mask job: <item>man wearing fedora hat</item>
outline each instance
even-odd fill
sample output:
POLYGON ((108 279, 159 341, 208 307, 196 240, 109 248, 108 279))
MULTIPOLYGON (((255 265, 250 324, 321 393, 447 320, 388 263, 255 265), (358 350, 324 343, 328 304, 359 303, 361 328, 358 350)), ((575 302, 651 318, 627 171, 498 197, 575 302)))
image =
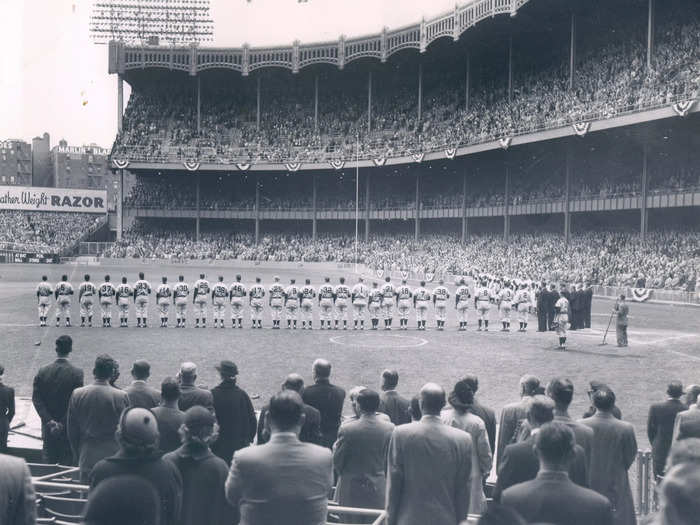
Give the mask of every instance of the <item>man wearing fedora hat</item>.
POLYGON ((257 421, 251 400, 247 393, 236 385, 238 369, 236 364, 229 360, 222 360, 216 368, 221 376, 221 383, 212 389, 214 408, 219 426, 219 438, 212 446, 212 452, 230 464, 233 454, 238 450, 251 444, 255 436, 257 428, 257 421))
POLYGON ((672 443, 673 432, 676 416, 679 412, 683 411, 687 408, 680 399, 684 393, 682 383, 678 381, 673 381, 668 384, 667 391, 668 399, 662 402, 653 404, 650 407, 648 416, 647 429, 648 438, 652 446, 652 453, 654 474, 658 477, 663 475, 667 457, 672 443))

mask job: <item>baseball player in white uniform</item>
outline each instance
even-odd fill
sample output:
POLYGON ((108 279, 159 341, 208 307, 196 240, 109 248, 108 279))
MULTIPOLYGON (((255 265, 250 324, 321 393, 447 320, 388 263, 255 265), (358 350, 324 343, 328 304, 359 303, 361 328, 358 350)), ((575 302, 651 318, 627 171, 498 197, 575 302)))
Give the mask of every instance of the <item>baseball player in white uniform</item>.
POLYGON ((502 329, 500 330, 506 332, 510 330, 510 318, 512 306, 514 299, 514 294, 512 289, 508 283, 505 283, 503 287, 499 292, 497 297, 498 301, 498 306, 500 314, 500 320, 502 324, 502 329))
POLYGON ((150 284, 145 280, 143 272, 139 272, 139 280, 134 285, 134 299, 137 322, 137 327, 147 327, 147 316, 148 312, 149 296, 152 290, 150 284))
POLYGON ((247 295, 247 290, 245 286, 241 281, 242 279, 241 275, 236 275, 236 280, 229 288, 229 294, 231 306, 231 314, 232 326, 236 328, 236 321, 238 324, 238 328, 243 328, 242 323, 243 315, 244 299, 247 295))
POLYGON ((401 283, 396 290, 397 307, 398 309, 400 325, 400 330, 408 330, 408 320, 410 311, 412 306, 411 301, 413 294, 411 289, 407 284, 407 280, 403 279, 401 283))
POLYGON ((104 281, 100 286, 98 290, 98 296, 101 308, 102 326, 105 327, 111 327, 112 313, 112 308, 114 304, 114 300, 116 293, 116 289, 111 282, 110 275, 105 275, 104 281))
POLYGON ((202 329, 206 327, 206 322, 207 308, 211 291, 210 283, 206 279, 204 274, 200 274, 198 279, 193 286, 193 298, 195 321, 195 328, 198 328, 201 320, 202 329))
POLYGON ((187 308, 189 293, 190 293, 189 286, 184 280, 184 276, 180 274, 178 281, 174 287, 173 292, 177 325, 178 328, 184 328, 186 324, 187 308))
POLYGON ((296 283, 295 279, 290 279, 290 285, 285 289, 284 296, 285 308, 286 312, 287 328, 296 330, 300 303, 300 292, 299 287, 294 283, 296 283))
POLYGON ((491 305, 491 293, 484 280, 482 280, 479 287, 475 290, 475 307, 478 313, 478 331, 481 331, 483 326, 485 331, 488 331, 488 325, 489 321, 488 317, 491 305))
POLYGON ((156 290, 156 304, 157 302, 161 323, 161 328, 167 328, 169 311, 172 301, 172 290, 170 285, 167 281, 167 277, 163 276, 162 278, 162 282, 156 290))
POLYGON ((74 293, 73 287, 68 281, 67 275, 63 275, 60 282, 56 286, 54 292, 56 303, 56 326, 59 327, 61 316, 65 317, 65 326, 70 328, 71 324, 70 319, 71 315, 70 311, 71 307, 71 299, 74 293))
POLYGON ((310 283, 310 279, 306 279, 305 284, 300 291, 301 299, 302 329, 306 329, 307 322, 310 330, 312 330, 313 314, 313 300, 316 296, 316 292, 314 288, 310 283))
POLYGON ((268 291, 269 295, 269 305, 271 309, 271 315, 273 324, 272 329, 279 329, 284 303, 284 299, 285 289, 281 283, 280 285, 280 278, 276 275, 274 278, 274 283, 270 286, 268 291))
POLYGON ((518 314, 519 326, 519 331, 524 332, 526 331, 528 323, 528 315, 533 303, 533 299, 531 291, 527 288, 527 284, 523 283, 518 291, 516 292, 514 302, 518 306, 516 306, 518 314))
POLYGON ((339 321, 343 320, 343 330, 347 330, 349 301, 351 300, 351 295, 349 287, 345 283, 345 278, 342 277, 338 280, 340 284, 336 286, 334 291, 335 301, 335 329, 339 329, 339 321))
POLYGON ((425 287, 425 281, 421 281, 419 287, 413 291, 413 300, 416 311, 417 327, 418 330, 426 330, 426 324, 427 312, 431 299, 431 294, 425 287))
POLYGON ((467 329, 469 301, 471 294, 465 280, 462 276, 458 282, 459 285, 455 293, 455 307, 457 311, 459 320, 459 331, 463 331, 467 329))
POLYGON ((359 276, 358 283, 353 288, 351 292, 351 298, 353 306, 353 311, 354 329, 358 329, 358 321, 361 330, 364 330, 364 324, 368 301, 369 291, 368 287, 364 283, 364 279, 359 276))
POLYGON ((120 327, 128 327, 128 321, 130 301, 134 296, 134 291, 131 286, 127 282, 127 278, 122 276, 121 284, 118 285, 116 289, 116 301, 120 319, 120 327))
POLYGON ((320 326, 322 331, 324 328, 324 323, 327 323, 328 329, 332 329, 331 320, 334 302, 334 288, 330 283, 330 277, 325 277, 323 285, 319 288, 318 297, 320 309, 320 326))
POLYGON ((225 328, 224 321, 225 317, 226 305, 229 293, 228 288, 224 282, 224 276, 219 276, 218 281, 212 288, 213 321, 215 329, 218 323, 221 328, 225 328))
POLYGON ((391 330, 391 327, 394 315, 395 299, 396 292, 389 276, 385 277, 385 284, 381 287, 382 299, 381 307, 384 315, 385 330, 391 330))
POLYGON ((444 326, 446 319, 447 302, 450 296, 449 292, 444 285, 444 282, 441 278, 437 287, 433 290, 432 297, 435 311, 437 330, 441 331, 444 330, 444 326))
POLYGON ((368 308, 372 325, 371 330, 378 330, 379 316, 381 308, 382 300, 382 293, 378 286, 378 282, 373 282, 372 287, 369 293, 368 308))
POLYGON ((87 318, 89 328, 92 327, 92 321, 95 297, 97 290, 94 284, 90 280, 90 274, 85 274, 83 283, 79 287, 79 298, 81 321, 81 327, 84 327, 87 318))
POLYGON ((44 275, 41 282, 37 286, 36 292, 38 304, 38 314, 41 328, 47 326, 47 317, 50 306, 50 299, 54 292, 47 280, 48 279, 46 275, 44 275))
POLYGON ((262 328, 263 299, 265 295, 265 288, 262 286, 260 277, 256 277, 256 283, 250 288, 249 295, 249 304, 251 311, 252 328, 262 328))
POLYGON ((565 343, 566 343, 568 323, 569 319, 569 302, 564 295, 559 294, 559 297, 555 303, 554 307, 555 311, 555 322, 556 330, 559 340, 559 349, 564 350, 566 349, 565 343))

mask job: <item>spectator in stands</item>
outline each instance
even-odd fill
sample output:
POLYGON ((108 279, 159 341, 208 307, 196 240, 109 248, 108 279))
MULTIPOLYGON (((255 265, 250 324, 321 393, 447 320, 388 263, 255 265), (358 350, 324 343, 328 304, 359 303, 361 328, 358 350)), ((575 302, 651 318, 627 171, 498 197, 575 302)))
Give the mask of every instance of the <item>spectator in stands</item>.
POLYGON ((29 469, 24 459, 2 454, 0 454, 0 493, 0 523, 11 525, 35 525, 37 516, 36 509, 36 499, 29 469))
POLYGON ((15 414, 15 394, 14 389, 4 384, 3 385, 4 366, 0 365, 0 453, 6 453, 9 429, 15 414))
MULTIPOLYGON (((320 445, 322 438, 320 426, 321 418, 320 412, 312 406, 304 403, 303 409, 304 413, 304 419, 299 436, 299 441, 320 445)), ((270 429, 266 427, 267 413, 270 407, 266 405, 261 410, 258 418, 257 435, 257 444, 263 444, 268 442, 270 437, 270 429)), ((286 377, 281 390, 291 390, 296 392, 301 395, 304 389, 304 384, 302 376, 296 373, 291 373, 286 377)))
POLYGON ((516 442, 522 423, 527 417, 527 413, 530 400, 536 393, 540 386, 540 380, 532 375, 525 375, 520 380, 520 389, 521 399, 517 402, 506 405, 502 410, 500 416, 497 451, 497 467, 500 471, 500 466, 504 450, 507 445, 516 442))
POLYGON ((695 404, 690 406, 689 409, 678 413, 675 420, 674 424, 673 441, 690 438, 700 438, 700 399, 699 397, 695 404))
MULTIPOLYGON (((535 437, 542 426, 552 421, 554 416, 554 402, 546 396, 537 395, 532 398, 529 404, 527 415, 528 426, 531 430, 528 438, 522 441, 508 445, 504 450, 502 461, 498 471, 498 476, 493 495, 494 501, 500 501, 504 491, 516 484, 535 479, 540 465, 534 449, 535 437)), ((569 463, 568 475, 572 482, 584 487, 588 487, 588 477, 586 467, 586 454, 581 446, 574 444, 572 457, 569 463)))
POLYGON ((209 390, 196 386, 195 383, 197 376, 197 368, 195 364, 191 362, 184 362, 181 366, 180 370, 177 376, 180 382, 180 397, 178 403, 179 409, 184 412, 193 406, 198 405, 203 406, 213 412, 214 408, 213 403, 213 396, 209 390))
POLYGON ((675 466, 684 463, 692 463, 700 466, 700 438, 687 438, 679 441, 674 441, 671 447, 665 468, 665 471, 668 471, 675 466))
POLYGON ((327 500, 333 481, 331 452, 319 446, 299 441, 298 437, 303 421, 303 401, 295 391, 285 390, 271 397, 267 417, 271 435, 269 442, 260 446, 243 448, 235 453, 225 487, 228 501, 239 509, 242 525, 267 525, 273 523, 285 523, 291 525, 321 525, 326 522, 327 500))
POLYGON ((470 411, 474 401, 474 392, 471 387, 472 383, 466 380, 461 380, 455 384, 453 391, 449 394, 448 401, 452 408, 442 412, 441 419, 446 425, 464 430, 471 436, 472 444, 471 470, 470 477, 471 494, 469 510, 473 514, 481 514, 486 507, 486 499, 483 488, 483 483, 490 473, 492 465, 492 454, 488 440, 485 425, 482 419, 470 411))
POLYGON ((217 426, 215 416, 203 407, 194 405, 185 414, 185 419, 181 429, 182 437, 182 446, 176 450, 165 455, 163 459, 174 464, 181 476, 183 483, 183 493, 181 515, 177 525, 229 525, 235 521, 235 510, 226 500, 224 486, 229 468, 224 460, 214 455, 210 449, 212 443, 217 440, 217 426))
POLYGON ((74 390, 83 386, 84 382, 83 370, 74 366, 67 360, 72 350, 72 339, 67 334, 57 337, 55 344, 56 360, 52 363, 41 367, 34 378, 33 385, 32 401, 35 409, 41 420, 43 447, 43 460, 50 464, 74 465, 77 458, 73 457, 66 430, 66 418, 70 399, 74 390))
POLYGON ((409 404, 409 400, 400 395, 396 390, 398 384, 399 376, 397 370, 384 370, 382 373, 382 379, 379 411, 387 414, 394 425, 399 425, 411 422, 408 412, 409 404))
POLYGON ((119 445, 119 449, 115 454, 100 461, 94 467, 90 476, 90 487, 92 491, 104 480, 121 475, 135 475, 152 483, 159 495, 161 520, 163 524, 176 524, 180 518, 183 493, 182 477, 174 464, 168 461, 164 461, 158 449, 158 426, 155 417, 149 410, 137 407, 125 409, 120 418, 116 434, 119 445))
POLYGON ((489 444, 492 455, 495 453, 496 435, 496 420, 494 410, 480 403, 479 399, 475 396, 479 388, 479 383, 477 375, 466 375, 464 380, 474 394, 473 402, 469 410, 473 414, 481 418, 484 422, 488 437, 489 444))
POLYGON ((565 423, 551 422, 542 426, 534 437, 535 452, 539 460, 539 471, 535 479, 515 485, 504 491, 502 498, 503 505, 513 508, 530 523, 550 523, 554 525, 589 525, 593 523, 604 525, 613 525, 613 515, 610 502, 604 497, 591 490, 575 484, 568 476, 570 464, 574 457, 575 439, 572 431, 565 423))
POLYGON ((247 393, 236 385, 238 369, 236 364, 228 360, 223 360, 216 368, 221 376, 221 383, 212 389, 211 393, 213 398, 214 411, 219 427, 219 439, 212 444, 212 451, 229 465, 234 452, 251 444, 255 438, 257 421, 252 403, 247 393))
POLYGON ((94 383, 74 390, 70 399, 66 421, 67 435, 74 456, 77 460, 80 471, 81 480, 87 481, 94 466, 97 462, 116 453, 119 447, 115 435, 122 411, 128 407, 128 394, 111 386, 108 382, 113 375, 116 365, 115 360, 105 353, 96 358, 93 371, 94 383))
POLYGON ((312 369, 314 384, 304 389, 302 396, 304 402, 316 408, 321 413, 321 421, 322 445, 331 449, 337 438, 338 429, 340 425, 342 411, 345 395, 345 390, 330 383, 331 363, 324 359, 318 359, 314 361, 312 369))
POLYGON ((594 432, 589 477, 591 488, 608 498, 613 508, 615 525, 636 524, 634 505, 628 477, 628 470, 635 460, 637 452, 637 443, 633 426, 629 423, 616 419, 612 412, 615 405, 615 395, 609 388, 601 388, 593 393, 592 398, 596 413, 582 422, 592 428, 594 432))
POLYGON ((446 426, 440 419, 440 413, 445 404, 445 392, 438 384, 428 383, 420 390, 420 407, 423 415, 420 421, 395 427, 389 447, 386 513, 388 525, 423 525, 427 523, 445 524, 458 523, 466 518, 469 511, 472 444, 470 435, 464 431, 446 426))
POLYGON ((649 520, 648 525, 692 525, 697 523, 700 512, 700 470, 696 464, 681 464, 670 469, 666 474, 659 488, 660 509, 650 522, 649 520))
POLYGON ((151 410, 155 416, 157 421, 159 434, 159 447, 162 452, 170 452, 180 447, 181 441, 179 432, 180 428, 184 422, 184 413, 178 407, 178 402, 180 395, 180 388, 178 383, 173 377, 166 377, 161 384, 161 404, 151 410))
POLYGON ((155 389, 149 386, 146 382, 150 375, 150 364, 144 360, 140 360, 133 363, 131 374, 134 379, 131 384, 125 390, 129 396, 129 402, 131 407, 139 407, 149 409, 156 407, 160 404, 160 393, 155 389))
POLYGON ((566 378, 556 378, 549 382, 546 393, 554 402, 554 420, 565 424, 573 431, 576 443, 582 447, 586 456, 586 463, 587 471, 590 471, 590 461, 592 452, 593 430, 589 427, 572 419, 568 413, 568 409, 573 398, 574 390, 573 382, 566 378))
POLYGON ((338 477, 335 498, 341 506, 383 509, 385 502, 386 474, 385 472, 388 448, 394 425, 376 416, 380 398, 376 392, 365 388, 358 395, 356 401, 360 415, 358 420, 345 422, 338 431, 338 438, 333 447, 333 465, 338 477))
POLYGON ((126 524, 151 525, 161 525, 160 505, 159 496, 152 483, 136 475, 123 475, 112 477, 101 482, 99 486, 90 491, 85 511, 83 525, 122 525, 126 524))
MULTIPOLYGON (((588 392, 588 396, 591 401, 591 404, 588 410, 583 414, 583 419, 589 418, 596 413, 596 408, 592 401, 593 394, 600 389, 607 389, 612 391, 609 386, 599 381, 595 380, 590 382, 590 389, 588 392)), ((622 415, 621 411, 617 406, 613 406, 613 408, 611 412, 615 418, 622 419, 622 415)))
POLYGON ((647 425, 647 435, 652 446, 653 472, 657 476, 663 476, 664 469, 669 451, 672 443, 673 433, 676 416, 679 412, 686 410, 686 407, 680 399, 684 392, 682 385, 679 381, 672 381, 667 388, 668 399, 663 402, 652 404, 649 410, 647 425))

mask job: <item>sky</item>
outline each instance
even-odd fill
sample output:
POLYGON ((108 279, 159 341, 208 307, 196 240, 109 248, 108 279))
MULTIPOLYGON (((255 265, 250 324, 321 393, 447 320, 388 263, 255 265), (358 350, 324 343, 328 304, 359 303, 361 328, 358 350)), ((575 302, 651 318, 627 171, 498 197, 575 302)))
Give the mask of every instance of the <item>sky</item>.
MULTIPOLYGON (((0 139, 22 139, 28 141, 46 131, 50 134, 52 148, 63 137, 74 147, 93 143, 110 148, 116 133, 117 119, 117 77, 107 73, 107 46, 95 44, 88 31, 92 0, 0 0, 0 98, 0 139)), ((298 39, 302 43, 335 40, 342 34, 348 37, 380 32, 383 27, 396 28, 418 22, 423 16, 427 18, 454 9, 455 0, 309 0, 301 3, 296 0, 210 0, 215 40, 207 45, 237 47, 247 42, 250 46, 287 45, 298 39)), ((125 106, 130 92, 125 83, 125 106)))

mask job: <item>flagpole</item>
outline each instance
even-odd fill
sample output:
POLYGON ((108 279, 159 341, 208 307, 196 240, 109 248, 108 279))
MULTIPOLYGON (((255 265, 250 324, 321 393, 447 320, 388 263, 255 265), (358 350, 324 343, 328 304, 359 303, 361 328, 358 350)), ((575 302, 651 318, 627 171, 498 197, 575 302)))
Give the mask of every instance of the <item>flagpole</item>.
POLYGON ((356 203, 355 216, 355 243, 354 247, 355 255, 355 274, 358 270, 357 266, 358 258, 358 228, 359 206, 359 144, 360 146, 359 137, 359 129, 357 134, 356 149, 356 192, 355 199, 356 203))

